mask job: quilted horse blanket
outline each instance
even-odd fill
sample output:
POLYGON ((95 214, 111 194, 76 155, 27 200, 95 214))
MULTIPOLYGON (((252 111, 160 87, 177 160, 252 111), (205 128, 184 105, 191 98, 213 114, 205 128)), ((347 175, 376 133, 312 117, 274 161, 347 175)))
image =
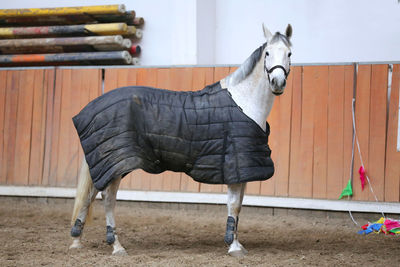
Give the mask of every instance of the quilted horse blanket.
POLYGON ((269 125, 265 131, 244 113, 232 99, 228 91, 217 82, 199 91, 181 92, 138 86, 119 88, 103 95, 89 103, 73 120, 80 139, 95 187, 102 191, 113 179, 125 175, 138 168, 150 173, 160 173, 166 170, 184 172, 198 182, 216 184, 228 184, 241 183, 258 180, 266 180, 274 174, 274 166, 270 157, 271 151, 268 145, 269 125))

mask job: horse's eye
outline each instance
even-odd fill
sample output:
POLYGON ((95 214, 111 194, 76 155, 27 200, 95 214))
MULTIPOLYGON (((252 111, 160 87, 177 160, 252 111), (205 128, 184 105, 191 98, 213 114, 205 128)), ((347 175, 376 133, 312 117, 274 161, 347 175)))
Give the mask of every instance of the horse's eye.
POLYGON ((266 52, 266 56, 269 56, 269 52, 266 52))
POLYGON ((288 54, 288 57, 291 57, 292 53, 290 51, 288 54))

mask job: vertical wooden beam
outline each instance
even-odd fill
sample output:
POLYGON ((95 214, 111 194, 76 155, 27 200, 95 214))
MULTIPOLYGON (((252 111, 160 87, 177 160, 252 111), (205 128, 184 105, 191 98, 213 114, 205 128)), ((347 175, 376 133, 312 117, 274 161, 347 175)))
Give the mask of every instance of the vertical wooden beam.
MULTIPOLYGON (((369 155, 370 113, 370 107, 371 65, 359 65, 358 70, 357 77, 357 81, 355 109, 355 115, 356 131, 358 136, 363 162, 367 170, 367 174, 369 174, 369 155)), ((354 200, 368 200, 368 188, 362 192, 359 177, 358 170, 361 165, 360 159, 358 154, 357 147, 355 147, 354 166, 353 175, 354 179, 353 188, 354 200)))
MULTIPOLYGON (((279 101, 279 125, 277 138, 278 138, 279 153, 276 158, 277 167, 275 175, 275 196, 288 196, 289 192, 289 177, 290 155, 290 147, 291 125, 292 105, 293 81, 293 74, 288 76, 287 85, 284 94, 278 97, 279 101)), ((273 132, 275 130, 271 128, 273 132)))
POLYGON ((55 93, 56 71, 57 70, 53 69, 48 71, 45 77, 45 89, 47 93, 46 99, 45 128, 45 140, 43 169, 42 176, 41 185, 45 186, 50 184, 50 178, 51 162, 53 142, 53 124, 54 106, 55 98, 54 100, 55 93))
POLYGON ((291 104, 292 108, 291 113, 291 125, 290 148, 290 159, 289 182, 289 196, 299 196, 300 192, 299 194, 297 187, 297 182, 299 178, 300 173, 301 161, 300 154, 301 150, 301 146, 302 106, 302 95, 303 91, 302 87, 303 67, 299 66, 300 67, 294 67, 292 73, 293 77, 292 94, 292 99, 291 104))
POLYGON ((389 108, 388 121, 387 134, 386 155, 385 178, 385 201, 396 202, 400 201, 400 153, 397 149, 397 137, 399 114, 400 73, 400 65, 396 63, 393 67, 391 90, 390 97, 389 108))
POLYGON ((343 154, 344 130, 344 108, 345 98, 344 100, 345 92, 345 79, 344 66, 329 66, 329 87, 327 92, 328 94, 328 117, 327 132, 328 136, 327 145, 327 169, 326 198, 333 199, 337 199, 342 190, 343 174, 343 160, 344 152, 343 154))
POLYGON ((47 95, 45 77, 48 70, 38 70, 34 70, 34 86, 30 89, 33 90, 33 99, 32 122, 32 129, 30 147, 29 182, 28 180, 29 185, 40 185, 42 179, 45 142, 46 106, 47 95))
POLYGON ((69 156, 71 144, 70 143, 71 132, 69 130, 69 124, 71 120, 71 116, 72 102, 73 100, 71 94, 72 86, 78 86, 78 82, 81 78, 77 76, 72 79, 72 69, 62 69, 62 81, 60 89, 61 96, 60 103, 60 114, 59 131, 59 135, 57 144, 58 152, 58 159, 56 163, 55 162, 57 171, 55 172, 56 186, 66 186, 70 185, 69 175, 72 175, 71 170, 69 167, 72 163, 69 156))
POLYGON ((19 87, 20 77, 21 71, 10 71, 7 79, 5 115, 4 131, 4 153, 5 157, 3 160, 3 172, 2 176, 4 177, 7 184, 14 184, 14 162, 16 153, 15 152, 16 141, 17 123, 17 119, 19 91, 19 87))
POLYGON ((327 142, 328 132, 327 134, 328 124, 328 104, 329 72, 328 66, 319 66, 317 75, 314 81, 313 88, 315 96, 314 117, 314 149, 313 178, 313 198, 326 198, 327 182, 327 142))
POLYGON ((320 71, 318 66, 307 66, 303 67, 302 88, 301 122, 300 137, 299 171, 296 178, 293 179, 292 186, 293 184, 292 196, 299 197, 307 197, 311 198, 313 194, 313 186, 314 140, 315 103, 316 99, 315 94, 318 89, 315 82, 319 79, 320 71))
POLYGON ((1 184, 5 183, 6 179, 4 170, 5 170, 4 162, 6 158, 5 148, 4 144, 5 134, 5 119, 6 121, 5 115, 6 99, 6 95, 8 71, 1 70, 0 73, 0 182, 1 184))
MULTIPOLYGON (((352 114, 352 105, 355 82, 354 78, 355 72, 355 66, 344 66, 344 102, 343 121, 344 125, 343 142, 343 164, 342 166, 343 174, 341 190, 348 184, 347 183, 351 176, 353 170, 351 163, 353 133, 352 114)), ((341 192, 336 197, 337 199, 340 195, 341 192)))
POLYGON ((385 169, 386 132, 387 122, 387 102, 388 96, 387 92, 388 84, 388 64, 384 64, 380 65, 372 65, 371 82, 370 117, 369 162, 367 169, 372 187, 373 187, 374 193, 370 192, 369 200, 375 201, 374 192, 379 201, 384 201, 385 169))

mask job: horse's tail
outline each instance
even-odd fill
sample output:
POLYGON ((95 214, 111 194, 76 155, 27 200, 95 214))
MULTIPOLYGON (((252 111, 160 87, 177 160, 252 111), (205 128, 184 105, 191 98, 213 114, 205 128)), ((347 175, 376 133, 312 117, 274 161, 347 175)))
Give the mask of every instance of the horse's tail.
POLYGON ((85 223, 87 223, 91 221, 92 209, 92 203, 89 199, 90 195, 93 194, 92 190, 94 190, 93 182, 92 181, 89 170, 88 164, 87 164, 85 159, 83 159, 80 171, 79 177, 74 206, 71 222, 73 224, 74 224, 76 220, 81 209, 87 200, 88 201, 89 201, 88 213, 86 217, 85 223))

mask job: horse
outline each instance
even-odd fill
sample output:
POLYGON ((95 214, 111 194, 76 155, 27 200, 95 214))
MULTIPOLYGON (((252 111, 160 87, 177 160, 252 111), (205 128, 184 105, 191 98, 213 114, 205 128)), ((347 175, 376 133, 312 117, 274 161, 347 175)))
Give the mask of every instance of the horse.
POLYGON ((130 87, 113 90, 88 104, 73 120, 78 132, 85 155, 80 172, 72 218, 71 236, 73 240, 70 249, 82 248, 81 238, 84 226, 90 218, 91 205, 100 190, 103 199, 106 218, 106 242, 113 247, 112 255, 126 255, 126 251, 119 241, 117 233, 114 212, 117 191, 122 177, 134 169, 139 168, 151 173, 159 173, 165 170, 183 171, 199 182, 227 184, 228 189, 227 206, 228 212, 224 241, 229 246, 228 255, 242 257, 248 253, 238 239, 238 222, 247 181, 265 180, 273 176, 273 166, 267 141, 269 130, 267 118, 272 108, 275 97, 283 94, 290 68, 292 26, 288 25, 284 35, 279 32, 273 34, 262 24, 265 41, 236 71, 216 83, 196 92, 175 92, 161 89, 140 87, 130 87), (187 133, 192 127, 196 129, 212 129, 207 132, 197 134, 203 137, 210 135, 212 140, 211 145, 203 143, 202 139, 191 140, 202 144, 200 148, 193 143, 189 143, 186 139, 194 139, 195 132, 187 133), (229 156, 232 149, 245 150, 254 145, 246 154, 229 156), (203 116, 217 128, 202 125, 203 116), (196 113, 203 109, 212 110, 204 116, 196 113), (224 117, 228 117, 232 121, 217 123, 224 117), (163 117, 171 109, 173 118, 163 117), (228 111, 219 112, 219 105, 223 105, 228 111), (185 120, 185 124, 175 125, 176 120, 185 120), (213 155, 212 151, 220 150, 224 148, 223 152, 213 155), (211 150, 202 151, 204 147, 212 147, 211 150), (207 101, 212 107, 203 107, 207 101), (253 163, 258 162, 257 167, 251 168, 253 163), (189 155, 195 155, 194 162, 189 155), (176 149, 169 153, 167 149, 176 149), (140 131, 151 131, 144 134, 140 131), (194 127, 190 122, 197 123, 194 127), (238 180, 235 175, 241 176, 238 180), (232 132, 227 132, 228 127, 232 132))

